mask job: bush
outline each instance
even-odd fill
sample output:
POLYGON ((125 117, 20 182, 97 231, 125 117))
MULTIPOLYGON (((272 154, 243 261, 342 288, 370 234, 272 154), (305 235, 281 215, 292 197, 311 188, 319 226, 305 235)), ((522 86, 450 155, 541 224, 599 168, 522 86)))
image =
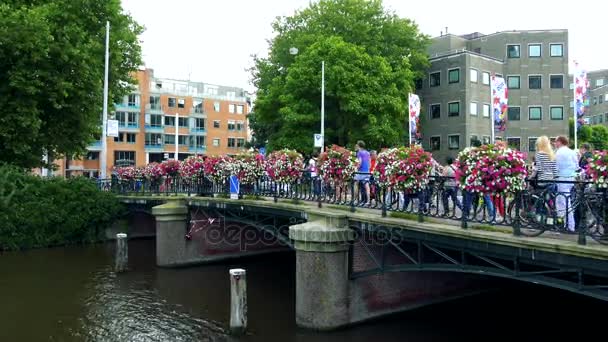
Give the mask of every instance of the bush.
POLYGON ((0 166, 0 250, 32 248, 81 243, 93 242, 98 240, 102 229, 108 226, 123 213, 123 207, 113 194, 98 190, 96 184, 90 180, 82 177, 66 179, 60 178, 41 178, 7 166, 0 166))

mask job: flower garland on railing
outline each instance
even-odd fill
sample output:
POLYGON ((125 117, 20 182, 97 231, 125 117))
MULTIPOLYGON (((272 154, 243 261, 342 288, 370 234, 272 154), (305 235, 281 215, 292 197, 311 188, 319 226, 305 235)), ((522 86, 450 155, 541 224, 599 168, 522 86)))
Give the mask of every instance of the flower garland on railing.
POLYGON ((232 167, 233 159, 228 156, 210 156, 205 159, 203 166, 205 175, 216 183, 224 183, 229 176, 231 175, 232 171, 232 167))
POLYGON ((382 187, 387 187, 392 185, 391 180, 387 175, 386 171, 389 166, 395 163, 397 159, 396 154, 397 148, 392 148, 381 151, 378 155, 376 161, 376 166, 374 172, 374 177, 377 184, 382 187))
POLYGON ((408 148, 402 147, 390 150, 385 157, 387 163, 383 165, 385 181, 396 190, 404 191, 407 193, 415 193, 423 190, 428 184, 433 166, 432 155, 424 151, 422 147, 418 146, 413 146, 408 148))
POLYGON ((159 163, 154 162, 147 165, 143 168, 143 177, 147 179, 152 182, 154 182, 158 181, 165 175, 164 170, 159 163))
POLYGON ((526 154, 500 145, 484 145, 480 147, 470 147, 465 149, 458 154, 458 158, 455 164, 455 177, 458 181, 461 189, 471 192, 492 193, 514 192, 524 190, 526 186, 527 169, 526 166, 526 154))
POLYGON ((357 161, 355 153, 345 148, 333 144, 328 150, 320 155, 318 161, 318 167, 321 177, 327 182, 331 182, 342 183, 353 178, 353 176, 357 169, 357 161))
POLYGON ((173 177, 178 176, 181 165, 180 161, 172 159, 168 159, 170 160, 164 160, 160 165, 163 171, 165 176, 173 177))
POLYGON ((302 175, 304 168, 304 163, 302 155, 296 151, 287 149, 272 152, 267 159, 266 168, 269 177, 274 181, 282 183, 287 183, 291 184, 296 182, 302 175))
POLYGON ((196 156, 190 156, 183 161, 180 166, 179 173, 181 176, 187 179, 192 180, 202 177, 204 174, 204 161, 202 157, 196 156))
POLYGON ((247 152, 237 155, 233 160, 232 170, 239 180, 240 183, 245 184, 253 184, 264 175, 265 169, 266 168, 265 163, 264 156, 258 153, 247 152))
POLYGON ((136 179, 142 177, 143 173, 143 169, 132 166, 127 166, 125 167, 119 167, 115 169, 117 176, 120 180, 131 180, 136 179))
POLYGON ((590 157, 586 167, 587 173, 591 179, 598 188, 608 188, 608 151, 596 151, 591 158, 590 157))

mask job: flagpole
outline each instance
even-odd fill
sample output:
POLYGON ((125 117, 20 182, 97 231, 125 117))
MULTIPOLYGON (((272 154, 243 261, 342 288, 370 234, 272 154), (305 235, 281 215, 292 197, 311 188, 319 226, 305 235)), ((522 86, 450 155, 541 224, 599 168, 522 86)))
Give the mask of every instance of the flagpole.
POLYGON ((407 113, 408 117, 408 147, 411 146, 411 114, 409 109, 411 104, 410 102, 411 100, 411 93, 408 93, 408 109, 407 113))
POLYGON ((493 93, 492 95, 493 89, 493 81, 495 76, 494 72, 490 78, 490 112, 491 132, 491 144, 495 144, 495 137, 494 118, 494 112, 493 93))
POLYGON ((109 42, 110 24, 108 20, 106 23, 105 66, 104 77, 103 100, 102 129, 102 138, 101 136, 102 148, 100 162, 100 175, 101 179, 106 179, 107 157, 107 128, 108 106, 108 90, 109 56, 109 42))
POLYGON ((576 81, 578 69, 578 65, 577 61, 574 61, 573 85, 573 120, 574 140, 574 144, 575 150, 578 150, 577 132, 578 128, 578 116, 576 102, 576 81))

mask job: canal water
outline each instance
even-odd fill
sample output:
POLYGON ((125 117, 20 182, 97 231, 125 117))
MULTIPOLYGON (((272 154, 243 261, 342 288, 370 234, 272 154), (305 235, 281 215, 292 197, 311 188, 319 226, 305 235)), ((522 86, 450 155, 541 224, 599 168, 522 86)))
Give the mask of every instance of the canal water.
POLYGON ((320 333, 297 329, 294 317, 294 255, 287 253, 228 263, 177 269, 162 269, 155 267, 154 240, 140 240, 129 242, 131 272, 118 275, 113 273, 113 244, 35 250, 0 254, 0 341, 280 341, 421 341, 502 340, 563 339, 565 334, 577 334, 580 340, 604 325, 608 307, 605 303, 557 290, 505 281, 502 290, 415 310, 329 333, 320 333), (249 332, 245 337, 233 338, 226 334, 229 315, 229 288, 228 269, 236 266, 246 268, 248 273, 249 332))

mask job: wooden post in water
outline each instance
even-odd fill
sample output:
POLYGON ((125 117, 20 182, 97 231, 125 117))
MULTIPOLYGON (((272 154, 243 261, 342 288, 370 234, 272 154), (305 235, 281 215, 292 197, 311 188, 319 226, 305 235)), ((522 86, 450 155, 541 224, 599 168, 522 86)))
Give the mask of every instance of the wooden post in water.
POLYGON ((247 306, 246 283, 246 271, 243 269, 232 269, 228 271, 230 275, 231 293, 230 327, 230 333, 237 335, 243 334, 245 332, 247 325, 247 306))
POLYGON ((115 272, 123 272, 127 270, 128 266, 128 251, 127 234, 123 233, 116 234, 116 243, 115 266, 115 272))

